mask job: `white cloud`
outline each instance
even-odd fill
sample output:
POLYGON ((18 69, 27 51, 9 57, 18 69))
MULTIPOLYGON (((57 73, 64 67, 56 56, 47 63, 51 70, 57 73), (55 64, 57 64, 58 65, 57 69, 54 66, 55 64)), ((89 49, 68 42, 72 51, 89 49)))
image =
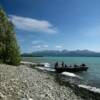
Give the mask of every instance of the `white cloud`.
POLYGON ((33 44, 33 48, 38 48, 39 49, 40 48, 45 49, 43 48, 48 48, 49 46, 44 44, 44 45, 35 44, 34 46, 33 44))
POLYGON ((18 39, 18 42, 25 42, 25 40, 23 39, 18 39))
POLYGON ((33 48, 40 49, 41 47, 41 45, 34 45, 33 48))
POLYGON ((35 45, 41 43, 41 41, 35 40, 31 42, 33 43, 31 44, 35 45))
POLYGON ((43 45, 44 48, 48 48, 50 46, 47 45, 43 45))
POLYGON ((63 48, 62 47, 61 45, 56 45, 55 47, 59 49, 63 48))
POLYGON ((40 20, 32 18, 17 16, 13 15, 9 15, 9 19, 10 19, 17 29, 19 29, 23 30, 36 32, 49 33, 57 33, 57 29, 49 22, 45 20, 40 20))
POLYGON ((40 48, 44 49, 50 47, 42 41, 38 40, 33 40, 32 43, 33 48, 40 48))

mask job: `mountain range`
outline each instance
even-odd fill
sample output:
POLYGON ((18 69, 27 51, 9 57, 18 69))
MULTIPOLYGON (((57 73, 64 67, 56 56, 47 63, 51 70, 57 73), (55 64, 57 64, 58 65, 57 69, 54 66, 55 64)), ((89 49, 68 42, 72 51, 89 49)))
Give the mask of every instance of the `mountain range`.
POLYGON ((61 50, 45 50, 43 51, 37 51, 30 53, 24 53, 20 56, 31 57, 43 57, 54 56, 55 58, 55 56, 59 57, 63 56, 64 57, 82 57, 80 56, 85 57, 100 57, 100 52, 96 52, 88 50, 72 50, 74 51, 65 50, 59 51, 61 50))

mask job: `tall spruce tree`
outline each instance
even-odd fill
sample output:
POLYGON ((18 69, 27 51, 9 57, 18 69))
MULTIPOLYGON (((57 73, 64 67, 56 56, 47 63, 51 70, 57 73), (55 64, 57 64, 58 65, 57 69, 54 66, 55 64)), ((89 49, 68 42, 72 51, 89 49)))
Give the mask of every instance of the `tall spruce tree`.
POLYGON ((8 20, 8 18, 3 10, 0 8, 0 61, 4 63, 13 64, 11 65, 16 65, 20 64, 20 59, 21 61, 20 54, 20 53, 16 38, 15 32, 14 31, 14 27, 12 23, 8 20))

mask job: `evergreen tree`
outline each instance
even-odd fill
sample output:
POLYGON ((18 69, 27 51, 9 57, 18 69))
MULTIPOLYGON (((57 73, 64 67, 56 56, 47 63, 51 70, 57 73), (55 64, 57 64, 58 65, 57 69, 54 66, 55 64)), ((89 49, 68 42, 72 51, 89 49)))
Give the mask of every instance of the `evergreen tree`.
POLYGON ((20 58, 20 53, 16 38, 15 31, 14 33, 14 28, 13 24, 9 21, 6 15, 2 9, 0 9, 0 61, 4 63, 12 64, 13 65, 18 65, 19 64, 21 59, 20 58))

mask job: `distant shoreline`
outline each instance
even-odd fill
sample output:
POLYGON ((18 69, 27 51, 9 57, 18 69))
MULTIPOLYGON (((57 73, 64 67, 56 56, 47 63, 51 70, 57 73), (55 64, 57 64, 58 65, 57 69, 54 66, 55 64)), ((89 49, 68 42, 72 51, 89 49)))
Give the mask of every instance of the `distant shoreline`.
POLYGON ((23 57, 100 57, 100 56, 20 56, 23 57))

